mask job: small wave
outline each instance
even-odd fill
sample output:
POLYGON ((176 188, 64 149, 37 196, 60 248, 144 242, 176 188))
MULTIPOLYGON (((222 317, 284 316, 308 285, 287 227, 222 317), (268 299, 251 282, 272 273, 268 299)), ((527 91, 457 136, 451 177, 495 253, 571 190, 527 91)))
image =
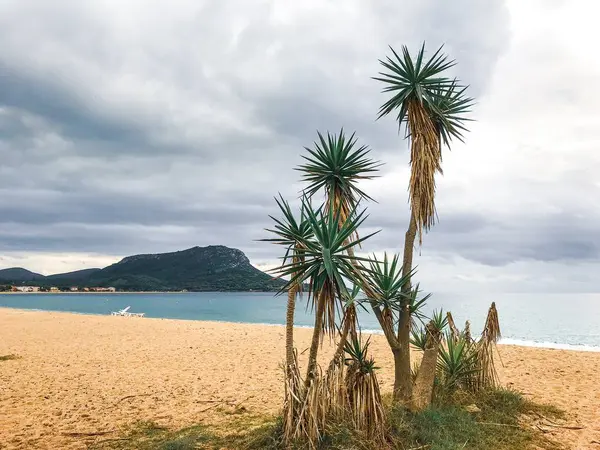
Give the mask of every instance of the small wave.
POLYGON ((543 348, 556 349, 576 351, 595 352, 600 352, 600 347, 596 346, 585 345, 579 344, 565 344, 549 342, 540 342, 528 340, 523 340, 506 338, 502 338, 499 342, 500 344, 530 347, 543 348))

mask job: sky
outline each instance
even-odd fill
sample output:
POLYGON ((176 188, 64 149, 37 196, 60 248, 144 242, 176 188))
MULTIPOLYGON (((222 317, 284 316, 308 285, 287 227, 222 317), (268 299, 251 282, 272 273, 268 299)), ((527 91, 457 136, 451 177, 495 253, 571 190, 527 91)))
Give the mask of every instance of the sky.
POLYGON ((356 131, 359 143, 370 146, 372 157, 384 163, 378 178, 360 185, 378 203, 370 203, 364 232, 382 230, 363 246, 368 253, 401 252, 408 219, 408 147, 392 118, 375 120, 378 108, 386 99, 374 77, 380 69, 378 61, 405 44, 415 52, 424 40, 429 54, 442 44, 449 57, 458 61, 451 73, 470 85, 469 92, 477 101, 465 141, 444 150, 444 176, 438 178, 437 208, 440 222, 427 234, 415 260, 422 288, 432 291, 473 292, 600 292, 600 105, 600 60, 595 47, 600 31, 594 21, 600 6, 587 0, 432 1, 348 0, 290 2, 254 0, 207 1, 191 0, 96 0, 0 1, 0 268, 19 266, 44 274, 109 265, 126 255, 172 251, 218 243, 243 250, 257 268, 266 269, 276 266, 281 249, 263 242, 278 192, 295 204, 302 186, 295 168, 320 131, 356 131))

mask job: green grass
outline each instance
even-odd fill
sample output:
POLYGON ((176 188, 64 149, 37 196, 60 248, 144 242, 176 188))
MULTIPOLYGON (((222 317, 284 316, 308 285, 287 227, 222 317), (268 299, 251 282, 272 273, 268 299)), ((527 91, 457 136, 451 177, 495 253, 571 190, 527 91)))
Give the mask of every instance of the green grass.
POLYGON ((4 355, 0 356, 0 361, 4 361, 20 359, 21 358, 17 355, 13 354, 7 354, 9 355, 4 355))
MULTIPOLYGON (((517 392, 506 390, 494 390, 473 396, 465 395, 453 397, 452 404, 440 404, 418 414, 413 414, 400 408, 389 411, 390 449, 457 450, 524 450, 532 448, 551 450, 560 450, 564 447, 548 439, 537 429, 525 421, 523 417, 544 417, 554 420, 563 418, 563 413, 555 407, 536 404, 526 400, 517 392), (467 412, 465 406, 475 404, 481 412, 467 412)), ((282 450, 280 420, 245 413, 232 416, 225 429, 202 426, 196 426, 174 431, 149 423, 141 423, 131 429, 121 438, 98 442, 88 448, 95 450, 190 450, 195 449, 218 450, 222 449, 249 450, 282 450)), ((336 424, 329 429, 318 450, 381 450, 380 446, 374 445, 343 424, 336 424)), ((294 449, 304 449, 303 445, 296 445, 294 449)))

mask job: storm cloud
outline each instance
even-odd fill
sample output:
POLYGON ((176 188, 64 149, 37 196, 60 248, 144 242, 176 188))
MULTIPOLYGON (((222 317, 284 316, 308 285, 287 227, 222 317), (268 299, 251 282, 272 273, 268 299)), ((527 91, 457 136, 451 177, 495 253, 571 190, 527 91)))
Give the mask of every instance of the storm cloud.
POLYGON ((378 179, 364 183, 364 189, 379 202, 369 205, 368 229, 383 231, 365 245, 368 252, 399 251, 408 219, 407 191, 408 171, 407 147, 392 118, 375 121, 378 106, 386 99, 373 79, 390 46, 417 48, 423 40, 431 52, 441 45, 457 63, 453 73, 466 82, 478 102, 466 144, 456 144, 444 157, 445 176, 438 181, 439 224, 426 236, 418 263, 423 276, 441 290, 449 279, 457 290, 474 280, 502 280, 519 267, 524 289, 552 289, 551 284, 535 284, 537 266, 564 275, 564 266, 586 267, 578 279, 582 290, 600 287, 592 274, 600 265, 600 186, 595 175, 600 168, 597 93, 586 88, 600 71, 576 44, 576 21, 592 15, 574 4, 533 2, 524 7, 517 2, 463 0, 449 4, 431 1, 394 2, 385 0, 365 2, 179 1, 54 1, 51 5, 33 0, 0 3, 0 251, 3 267, 16 263, 46 273, 97 265, 129 254, 171 251, 198 245, 223 244, 242 249, 259 268, 273 265, 280 254, 275 246, 258 242, 276 209, 273 196, 280 192, 295 203, 301 186, 295 167, 319 131, 355 130, 361 144, 369 144, 374 158, 385 163, 378 179))

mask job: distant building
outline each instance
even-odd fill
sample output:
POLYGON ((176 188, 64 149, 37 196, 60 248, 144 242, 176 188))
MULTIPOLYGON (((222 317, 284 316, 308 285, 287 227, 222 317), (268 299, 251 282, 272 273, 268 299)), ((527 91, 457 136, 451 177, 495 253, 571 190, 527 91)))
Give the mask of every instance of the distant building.
POLYGON ((72 292, 76 292, 78 291, 78 287, 71 287, 70 290, 72 292))
POLYGON ((13 286, 12 290, 15 292, 39 292, 40 288, 36 286, 13 286))
POLYGON ((98 287, 92 289, 96 291, 97 292, 116 292, 116 288, 112 287, 98 287))
POLYGON ((50 287, 50 292, 55 292, 53 293, 60 292, 60 289, 57 287, 50 287))

